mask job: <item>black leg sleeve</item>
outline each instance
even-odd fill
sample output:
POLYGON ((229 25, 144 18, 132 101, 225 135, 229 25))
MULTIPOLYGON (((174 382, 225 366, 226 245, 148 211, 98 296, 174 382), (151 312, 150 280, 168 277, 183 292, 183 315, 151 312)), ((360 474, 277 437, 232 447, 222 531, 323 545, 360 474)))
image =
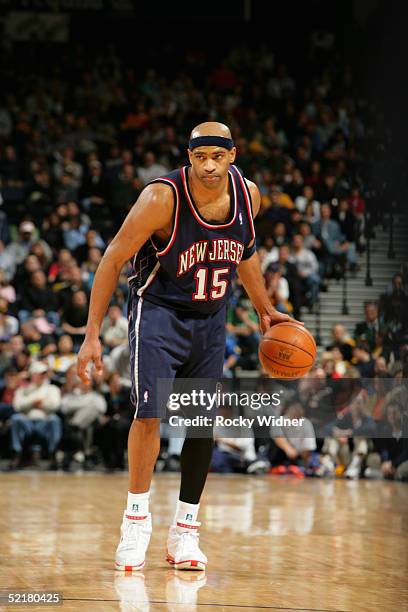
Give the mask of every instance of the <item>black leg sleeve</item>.
POLYGON ((205 484, 211 461, 214 443, 213 437, 211 436, 204 438, 195 438, 186 436, 183 446, 180 459, 181 467, 181 476, 180 499, 181 501, 192 504, 198 504, 205 484))

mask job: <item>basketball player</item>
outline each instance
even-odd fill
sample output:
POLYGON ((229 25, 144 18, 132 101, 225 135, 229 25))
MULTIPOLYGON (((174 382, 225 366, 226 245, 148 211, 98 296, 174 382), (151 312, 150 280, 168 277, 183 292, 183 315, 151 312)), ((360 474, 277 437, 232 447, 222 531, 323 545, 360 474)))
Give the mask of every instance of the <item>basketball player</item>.
MULTIPOLYGON (((236 270, 259 316, 261 329, 264 333, 270 326, 290 318, 273 309, 267 295, 256 249, 253 218, 260 208, 260 194, 255 184, 245 179, 234 163, 236 152, 228 126, 215 122, 205 122, 191 132, 188 151, 190 165, 169 173, 146 186, 106 251, 96 273, 92 289, 86 335, 78 357, 78 373, 82 380, 89 381, 86 365, 92 361, 99 372, 102 367, 99 330, 123 265, 131 259, 129 279, 129 333, 132 379, 132 401, 135 413, 128 440, 128 453, 130 480, 127 505, 123 518, 120 541, 116 554, 116 569, 129 571, 143 568, 152 528, 149 501, 151 480, 160 445, 156 382, 158 378, 193 378, 218 379, 222 376, 225 341, 226 306, 236 270)), ((185 437, 181 455, 181 483, 179 499, 167 542, 167 561, 176 569, 205 569, 207 558, 199 547, 197 514, 212 455, 213 439, 209 436, 205 438, 185 437)))

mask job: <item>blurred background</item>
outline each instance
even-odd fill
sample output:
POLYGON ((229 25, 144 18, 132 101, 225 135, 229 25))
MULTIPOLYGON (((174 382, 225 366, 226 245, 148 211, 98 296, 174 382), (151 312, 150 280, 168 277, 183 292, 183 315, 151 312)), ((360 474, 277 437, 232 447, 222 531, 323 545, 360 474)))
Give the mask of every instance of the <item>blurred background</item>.
MULTIPOLYGON (((408 371, 408 249, 406 96, 404 69, 406 20, 382 1, 307 2, 267 7, 259 0, 167 4, 120 0, 0 0, 0 465, 5 469, 124 470, 127 434, 133 414, 129 402, 130 375, 127 339, 127 285, 125 268, 101 330, 104 347, 104 374, 85 389, 75 376, 75 356, 83 339, 94 273, 105 249, 146 183, 187 162, 186 147, 190 129, 200 121, 215 120, 229 124, 238 150, 237 164, 260 188, 263 203, 256 223, 259 255, 272 305, 304 321, 318 342, 319 361, 282 411, 309 417, 312 429, 301 444, 284 431, 270 431, 264 439, 230 442, 219 438, 212 470, 257 473, 279 469, 296 475, 407 478, 408 463, 405 377, 408 371), (334 380, 370 379, 351 403, 341 404, 324 436, 315 436, 314 408, 337 389, 334 380), (381 429, 381 443, 375 437, 376 427, 381 429)), ((257 317, 238 281, 228 313, 224 376, 229 379, 262 376, 257 356, 259 337, 257 317)), ((179 444, 163 435, 163 451, 156 469, 178 471, 179 444)))

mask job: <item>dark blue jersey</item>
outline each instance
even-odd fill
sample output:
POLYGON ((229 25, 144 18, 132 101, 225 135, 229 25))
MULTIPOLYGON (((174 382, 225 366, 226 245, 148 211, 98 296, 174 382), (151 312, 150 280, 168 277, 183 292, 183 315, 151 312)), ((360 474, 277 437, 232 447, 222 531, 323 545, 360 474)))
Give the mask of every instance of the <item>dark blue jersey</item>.
POLYGON ((190 313, 212 314, 224 306, 230 296, 231 284, 238 264, 253 252, 246 248, 255 238, 250 191, 241 173, 235 166, 231 166, 229 173, 229 184, 231 205, 229 218, 223 223, 210 223, 202 217, 194 203, 188 184, 188 165, 153 181, 163 183, 172 187, 175 201, 172 232, 167 244, 160 244, 154 236, 146 242, 130 262, 129 281, 137 290, 137 294, 152 302, 190 313))

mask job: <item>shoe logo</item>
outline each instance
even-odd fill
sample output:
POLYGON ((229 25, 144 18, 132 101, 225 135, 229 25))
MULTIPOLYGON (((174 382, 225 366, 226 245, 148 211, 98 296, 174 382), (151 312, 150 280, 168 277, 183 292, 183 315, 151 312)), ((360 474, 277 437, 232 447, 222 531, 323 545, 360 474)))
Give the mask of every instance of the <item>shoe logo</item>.
POLYGON ((186 519, 184 520, 188 520, 192 521, 192 514, 186 514, 186 519))

